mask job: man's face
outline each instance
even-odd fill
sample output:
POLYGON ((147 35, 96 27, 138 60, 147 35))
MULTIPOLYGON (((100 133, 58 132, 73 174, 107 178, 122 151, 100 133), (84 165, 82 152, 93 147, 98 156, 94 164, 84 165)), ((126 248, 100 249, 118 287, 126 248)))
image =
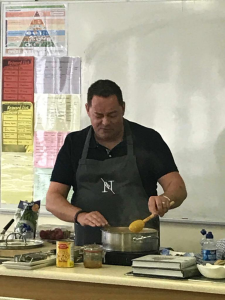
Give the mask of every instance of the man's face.
POLYGON ((91 107, 86 104, 86 108, 89 118, 90 116, 91 123, 94 129, 96 137, 101 140, 108 141, 112 141, 120 135, 123 130, 123 118, 125 107, 120 106, 116 95, 112 95, 106 98, 99 96, 94 96, 92 99, 92 103, 91 107))

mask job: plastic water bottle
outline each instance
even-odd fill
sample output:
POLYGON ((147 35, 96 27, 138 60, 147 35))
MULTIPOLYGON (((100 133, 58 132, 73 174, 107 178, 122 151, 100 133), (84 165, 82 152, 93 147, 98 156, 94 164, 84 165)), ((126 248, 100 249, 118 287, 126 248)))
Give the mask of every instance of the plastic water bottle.
POLYGON ((216 260, 216 242, 214 240, 212 232, 208 232, 206 235, 205 241, 203 242, 202 247, 202 257, 203 261, 207 263, 211 263, 213 264, 216 260))
POLYGON ((201 247, 202 249, 202 246, 206 238, 206 233, 207 233, 205 229, 202 229, 200 232, 203 236, 200 242, 201 247))

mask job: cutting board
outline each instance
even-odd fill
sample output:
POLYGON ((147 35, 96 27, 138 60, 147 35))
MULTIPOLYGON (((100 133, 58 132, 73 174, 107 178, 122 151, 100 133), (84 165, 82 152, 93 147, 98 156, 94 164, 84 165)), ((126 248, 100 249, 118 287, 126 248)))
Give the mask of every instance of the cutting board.
POLYGON ((56 244, 55 244, 44 242, 43 246, 41 247, 36 248, 32 249, 14 250, 6 250, 0 249, 0 257, 15 257, 13 256, 18 255, 26 253, 30 253, 42 251, 45 252, 52 249, 56 249, 56 244))

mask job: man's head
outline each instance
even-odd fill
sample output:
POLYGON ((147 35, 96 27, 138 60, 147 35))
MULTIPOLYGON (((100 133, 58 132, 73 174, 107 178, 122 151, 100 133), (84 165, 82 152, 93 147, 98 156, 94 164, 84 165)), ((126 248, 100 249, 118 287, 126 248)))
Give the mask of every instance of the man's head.
POLYGON ((107 98, 110 96, 115 95, 117 98, 119 105, 123 106, 124 104, 123 99, 122 92, 120 88, 115 82, 108 80, 98 80, 89 87, 87 97, 87 102, 89 106, 89 108, 92 104, 92 98, 95 96, 100 96, 106 98, 107 98))
POLYGON ((90 119, 95 132, 96 137, 100 140, 105 141, 112 141, 117 140, 119 136, 123 133, 123 117, 125 109, 125 104, 123 100, 122 93, 120 87, 116 83, 109 80, 98 80, 89 87, 88 91, 86 107, 87 112, 90 119))

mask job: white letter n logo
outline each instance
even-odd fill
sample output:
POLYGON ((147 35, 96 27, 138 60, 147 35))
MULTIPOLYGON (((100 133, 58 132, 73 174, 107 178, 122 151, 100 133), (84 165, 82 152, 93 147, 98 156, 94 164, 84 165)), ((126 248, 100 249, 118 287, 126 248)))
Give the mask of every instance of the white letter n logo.
POLYGON ((102 192, 105 193, 109 191, 110 191, 114 194, 115 194, 112 187, 112 183, 115 181, 109 181, 107 182, 105 181, 101 178, 102 181, 104 185, 103 189, 104 188, 102 192))

